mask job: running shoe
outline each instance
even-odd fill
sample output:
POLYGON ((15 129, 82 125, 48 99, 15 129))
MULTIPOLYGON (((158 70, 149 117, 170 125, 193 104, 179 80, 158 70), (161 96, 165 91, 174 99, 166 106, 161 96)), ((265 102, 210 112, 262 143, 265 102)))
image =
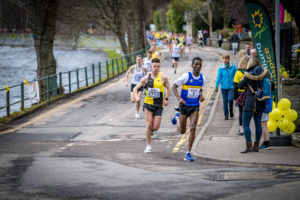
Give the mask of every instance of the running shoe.
POLYGON ((176 125, 177 121, 177 119, 180 115, 180 112, 176 111, 174 115, 171 120, 171 123, 174 125, 176 125))
POLYGON ((176 74, 176 70, 174 70, 174 74, 176 74))
POLYGON ((269 144, 264 144, 262 145, 258 148, 263 149, 269 150, 270 148, 271 150, 271 145, 269 144))
POLYGON ((194 161, 194 159, 189 152, 185 154, 184 160, 187 161, 194 161))
POLYGON ((145 150, 144 153, 151 153, 152 151, 151 150, 151 146, 149 146, 147 145, 145 150))
POLYGON ((137 114, 136 112, 135 117, 136 119, 140 119, 141 118, 138 112, 137 114))

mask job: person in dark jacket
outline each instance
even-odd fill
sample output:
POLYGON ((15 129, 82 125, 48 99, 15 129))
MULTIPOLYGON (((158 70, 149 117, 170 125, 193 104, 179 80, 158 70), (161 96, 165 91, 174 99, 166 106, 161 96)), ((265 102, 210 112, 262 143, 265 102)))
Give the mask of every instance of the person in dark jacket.
MULTIPOLYGON (((237 100, 239 96, 243 94, 244 93, 244 89, 238 89, 238 83, 243 79, 245 70, 246 70, 247 64, 250 58, 246 55, 244 55, 239 62, 239 68, 236 73, 234 77, 233 83, 234 85, 234 100, 237 100)), ((238 131, 237 134, 241 136, 244 135, 244 131, 242 121, 243 110, 243 106, 242 105, 238 105, 239 109, 239 124, 240 126, 238 131)))
POLYGON ((236 32, 237 31, 234 31, 230 39, 230 41, 232 44, 232 48, 234 55, 236 54, 238 49, 238 45, 240 41, 240 40, 236 32))
POLYGON ((267 75, 267 71, 262 68, 258 59, 254 58, 250 58, 250 59, 247 65, 247 68, 244 74, 244 78, 239 82, 238 87, 240 89, 244 89, 246 86, 246 95, 245 104, 243 108, 243 125, 246 142, 246 149, 240 153, 247 153, 252 151, 257 153, 259 150, 259 142, 261 138, 262 132, 261 121, 263 112, 266 106, 264 101, 258 101, 255 96, 255 94, 251 91, 250 87, 255 91, 257 91, 257 83, 262 80, 267 75), (255 132, 255 141, 252 148, 251 132, 250 127, 250 122, 252 117, 254 117, 255 127, 256 131, 255 132))

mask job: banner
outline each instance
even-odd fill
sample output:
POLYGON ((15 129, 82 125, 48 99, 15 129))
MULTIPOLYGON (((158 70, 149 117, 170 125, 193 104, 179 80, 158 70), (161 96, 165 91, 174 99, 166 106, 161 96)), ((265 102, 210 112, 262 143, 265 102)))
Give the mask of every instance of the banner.
POLYGON ((39 103, 40 99, 39 94, 39 86, 37 81, 33 81, 35 82, 28 83, 28 94, 29 100, 31 107, 34 104, 39 103))
POLYGON ((278 89, 275 59, 273 44, 273 36, 272 31, 273 33, 272 24, 270 18, 267 11, 264 6, 257 2, 253 1, 245 0, 247 13, 253 41, 257 52, 258 58, 260 60, 262 67, 267 69, 271 72, 272 76, 272 80, 275 84, 275 90, 273 94, 277 100, 279 94, 277 93, 278 89))

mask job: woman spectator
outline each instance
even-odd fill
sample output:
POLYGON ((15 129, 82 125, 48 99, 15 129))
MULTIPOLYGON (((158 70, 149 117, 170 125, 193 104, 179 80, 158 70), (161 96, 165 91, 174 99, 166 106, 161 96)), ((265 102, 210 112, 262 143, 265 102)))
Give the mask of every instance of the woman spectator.
MULTIPOLYGON (((244 93, 244 89, 238 89, 238 83, 243 79, 245 70, 246 70, 247 64, 250 58, 248 56, 244 55, 240 60, 239 62, 239 66, 237 71, 234 77, 233 83, 234 85, 234 100, 238 100, 237 99, 242 93, 244 93)), ((244 135, 244 131, 242 121, 243 109, 243 105, 238 105, 239 109, 239 129, 237 133, 237 135, 244 135)), ((242 49, 241 51, 243 51, 242 49)))
POLYGON ((261 138, 262 132, 261 121, 263 112, 266 106, 264 101, 257 101, 255 94, 251 90, 257 91, 257 83, 265 77, 268 71, 262 68, 258 59, 254 58, 250 58, 249 63, 248 61, 247 67, 244 78, 239 82, 238 87, 240 89, 244 89, 246 86, 246 93, 245 104, 243 108, 243 126, 245 135, 246 143, 246 149, 240 153, 247 153, 252 151, 257 153, 259 150, 259 142, 261 138), (255 141, 252 149, 252 143, 250 126, 250 122, 252 117, 254 117, 255 127, 256 131, 255 132, 255 141))

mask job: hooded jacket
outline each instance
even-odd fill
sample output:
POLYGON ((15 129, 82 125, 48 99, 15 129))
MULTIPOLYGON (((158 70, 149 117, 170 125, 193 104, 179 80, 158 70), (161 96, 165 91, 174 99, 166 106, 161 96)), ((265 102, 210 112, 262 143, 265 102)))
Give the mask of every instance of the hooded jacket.
POLYGON ((233 82, 235 74, 237 70, 236 66, 232 63, 230 63, 228 68, 225 67, 224 63, 219 67, 218 71, 217 78, 216 82, 215 87, 218 87, 220 83, 221 83, 220 89, 233 89, 233 82))
POLYGON ((256 99, 253 98, 255 98, 255 94, 253 94, 249 87, 249 85, 254 89, 252 90, 257 91, 257 81, 261 81, 266 76, 267 72, 267 70, 265 70, 259 66, 256 66, 246 70, 244 78, 239 82, 238 87, 240 89, 242 89, 246 87, 246 95, 245 104, 243 108, 243 111, 249 112, 254 110, 254 100, 256 101, 256 111, 263 111, 266 107, 266 103, 263 101, 259 101, 256 99))

